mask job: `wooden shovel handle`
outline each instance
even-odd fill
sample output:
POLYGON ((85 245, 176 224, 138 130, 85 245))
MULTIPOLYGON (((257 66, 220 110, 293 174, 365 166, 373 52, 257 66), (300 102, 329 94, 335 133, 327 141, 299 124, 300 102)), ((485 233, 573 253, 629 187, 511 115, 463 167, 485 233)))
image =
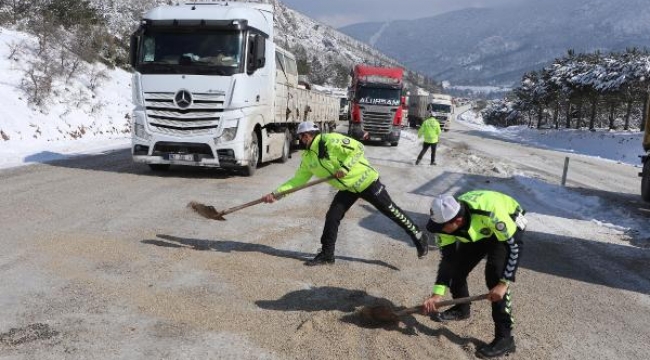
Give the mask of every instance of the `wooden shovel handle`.
MULTIPOLYGON (((488 294, 481 294, 481 295, 459 298, 448 300, 444 300, 437 303, 437 307, 444 307, 452 305, 468 303, 479 300, 483 300, 488 298, 488 294)), ((419 312, 421 312, 423 306, 419 305, 401 310, 396 312, 396 315, 399 316, 407 315, 419 312)))
POLYGON ((336 177, 333 175, 328 176, 328 177, 315 180, 311 182, 283 191, 277 193, 275 197, 281 197, 306 188, 334 179, 336 177))
MULTIPOLYGON (((281 197, 301 190, 324 182, 334 179, 334 175, 328 177, 319 179, 284 191, 278 192, 275 197, 281 197)), ((263 197, 253 201, 237 206, 224 210, 219 214, 222 216, 251 206, 259 204, 263 202, 263 197)))

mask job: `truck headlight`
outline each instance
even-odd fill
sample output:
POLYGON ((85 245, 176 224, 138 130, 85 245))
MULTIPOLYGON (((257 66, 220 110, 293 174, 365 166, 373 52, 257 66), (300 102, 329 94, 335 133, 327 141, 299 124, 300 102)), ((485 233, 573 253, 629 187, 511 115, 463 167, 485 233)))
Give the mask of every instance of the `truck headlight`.
POLYGON ((223 129, 220 135, 215 138, 215 143, 224 142, 228 142, 233 140, 236 138, 238 129, 239 119, 229 119, 224 121, 223 129))
POLYGON ((237 132, 238 127, 233 127, 225 129, 224 128, 221 139, 225 142, 231 141, 235 139, 237 132))
POLYGON ((135 136, 149 141, 151 140, 151 136, 146 130, 143 124, 134 123, 134 130, 135 136))
POLYGON ((133 134, 137 137, 150 141, 152 137, 151 136, 147 131, 144 125, 144 121, 140 118, 139 114, 135 114, 134 118, 135 120, 133 123, 133 134))
POLYGON ((142 91, 141 82, 141 75, 138 73, 134 73, 132 77, 132 100, 133 102, 136 107, 144 107, 144 96, 142 91))

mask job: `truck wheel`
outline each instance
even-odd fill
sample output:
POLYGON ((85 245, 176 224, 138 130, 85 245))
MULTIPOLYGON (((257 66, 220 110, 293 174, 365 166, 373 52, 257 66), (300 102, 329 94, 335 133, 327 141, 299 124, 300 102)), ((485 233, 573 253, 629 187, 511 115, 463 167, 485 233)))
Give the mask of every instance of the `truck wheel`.
POLYGON ((650 202, 650 159, 646 159, 644 163, 642 172, 641 187, 641 193, 642 199, 646 202, 650 202))
POLYGON ((290 157, 291 145, 291 136, 288 130, 285 133, 285 139, 282 151, 282 156, 279 160, 280 163, 286 163, 290 157))
POLYGON ((170 164, 148 164, 149 168, 153 171, 166 171, 170 169, 170 164))
POLYGON ((394 141, 396 142, 391 142, 390 145, 393 146, 398 146, 398 141, 394 141))
POLYGON ((253 176, 257 168, 260 156, 259 144, 259 140, 256 132, 254 130, 251 136, 251 140, 249 145, 248 154, 248 165, 244 166, 242 169, 244 176, 253 176))

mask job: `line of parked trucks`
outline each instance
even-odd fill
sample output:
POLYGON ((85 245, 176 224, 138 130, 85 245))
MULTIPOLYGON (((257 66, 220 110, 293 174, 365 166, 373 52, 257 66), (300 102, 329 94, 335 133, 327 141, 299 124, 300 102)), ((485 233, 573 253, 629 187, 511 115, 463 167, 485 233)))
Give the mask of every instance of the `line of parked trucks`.
POLYGON ((273 6, 260 1, 195 1, 181 5, 157 7, 145 13, 138 28, 131 37, 130 60, 133 70, 132 87, 134 107, 132 119, 132 155, 135 162, 147 164, 153 170, 167 170, 172 164, 232 169, 251 177, 260 163, 274 161, 286 162, 297 140, 295 133, 299 123, 309 120, 317 123, 324 132, 333 130, 341 118, 349 121, 349 135, 361 140, 388 142, 394 146, 398 144, 406 112, 413 127, 432 110, 440 111, 439 120, 450 119, 454 109, 447 98, 444 108, 436 97, 427 98, 424 109, 421 104, 407 108, 402 69, 357 65, 353 68, 351 85, 345 95, 311 89, 299 80, 297 62, 294 55, 274 44, 274 25, 273 6))

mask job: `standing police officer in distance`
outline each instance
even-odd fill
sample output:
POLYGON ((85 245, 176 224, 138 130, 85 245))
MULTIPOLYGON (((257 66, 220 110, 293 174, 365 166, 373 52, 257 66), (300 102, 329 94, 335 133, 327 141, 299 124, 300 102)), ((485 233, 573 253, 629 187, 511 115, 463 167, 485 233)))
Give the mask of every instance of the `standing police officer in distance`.
POLYGON ((428 235, 419 228, 391 199, 385 187, 379 180, 379 174, 364 157, 364 147, 360 142, 337 133, 321 134, 318 127, 312 121, 307 121, 300 124, 297 131, 301 144, 305 146, 302 156, 300 165, 293 178, 278 187, 274 192, 263 196, 263 202, 271 203, 277 200, 276 194, 307 183, 312 176, 323 178, 334 176, 328 183, 339 190, 334 197, 327 214, 321 240, 322 247, 321 252, 304 264, 311 266, 335 263, 334 255, 339 225, 345 214, 359 197, 370 203, 382 213, 406 231, 416 247, 419 259, 423 257, 428 253, 428 235))
POLYGON ((466 320, 470 315, 470 304, 459 304, 439 314, 436 304, 442 299, 449 286, 453 298, 469 297, 467 278, 472 269, 486 256, 485 279, 489 292, 488 298, 492 303, 492 316, 495 326, 495 339, 490 343, 478 348, 477 355, 481 357, 497 357, 515 351, 515 343, 512 334, 512 325, 510 284, 515 281, 515 274, 519 265, 523 245, 522 240, 527 221, 524 217, 525 212, 516 200, 507 195, 495 191, 475 190, 463 194, 455 198, 449 195, 435 196, 431 208, 431 218, 427 225, 427 230, 437 235, 438 243, 442 256, 432 296, 423 303, 423 312, 432 314, 433 320, 441 321, 466 320))
POLYGON ((424 121, 418 130, 418 138, 424 137, 423 147, 416 160, 415 165, 418 165, 421 160, 428 149, 431 148, 431 158, 430 165, 436 165, 435 159, 436 155, 436 151, 437 145, 441 131, 440 125, 437 119, 433 115, 433 111, 428 118, 424 121))

